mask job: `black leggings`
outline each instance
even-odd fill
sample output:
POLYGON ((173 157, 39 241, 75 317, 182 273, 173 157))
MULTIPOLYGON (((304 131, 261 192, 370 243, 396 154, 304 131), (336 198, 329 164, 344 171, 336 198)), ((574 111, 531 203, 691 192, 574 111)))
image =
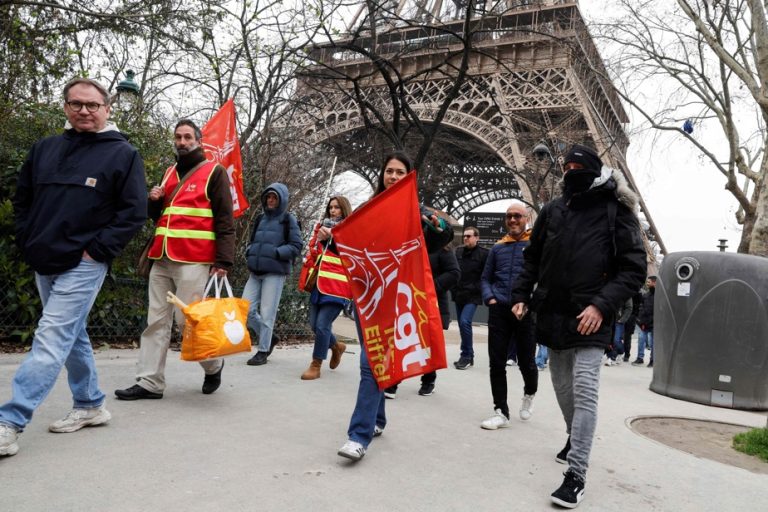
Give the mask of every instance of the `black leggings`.
POLYGON ((520 321, 512 314, 510 305, 493 304, 489 306, 488 336, 488 346, 490 366, 490 377, 491 387, 495 409, 499 409, 508 417, 506 366, 509 345, 514 342, 517 346, 518 366, 524 382, 524 393, 530 395, 536 394, 538 385, 538 369, 535 363, 535 355, 536 347, 534 331, 535 326, 530 313, 520 321))

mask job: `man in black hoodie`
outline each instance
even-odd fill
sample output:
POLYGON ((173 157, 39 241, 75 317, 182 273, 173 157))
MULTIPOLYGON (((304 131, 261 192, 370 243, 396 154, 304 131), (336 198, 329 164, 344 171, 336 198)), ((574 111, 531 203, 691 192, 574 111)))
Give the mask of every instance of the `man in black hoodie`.
POLYGON ((111 416, 104 406, 105 395, 99 388, 93 352, 86 330, 86 320, 103 282, 109 264, 122 250, 146 220, 146 194, 143 161, 136 150, 108 119, 110 111, 108 91, 92 79, 76 78, 64 87, 64 111, 68 120, 64 134, 39 140, 32 148, 19 173, 16 193, 13 201, 16 225, 16 240, 24 259, 34 270, 43 310, 30 351, 17 371, 12 384, 12 399, 0 407, 0 455, 14 455, 18 450, 17 438, 31 419, 33 413, 53 387, 62 367, 66 365, 74 406, 66 417, 51 424, 49 430, 53 432, 74 432, 84 427, 107 423, 111 416))
POLYGON ((525 316, 529 304, 537 314, 537 340, 550 348, 550 371, 554 389, 569 435, 565 448, 556 456, 556 461, 569 464, 563 483, 551 496, 553 503, 569 508, 577 507, 583 496, 586 473, 596 425, 599 382, 602 355, 610 343, 615 312, 639 287, 646 273, 646 256, 635 211, 637 198, 627 185, 621 173, 604 166, 596 153, 588 147, 575 144, 565 157, 562 195, 544 206, 535 222, 528 247, 524 253, 525 265, 511 293, 512 312, 519 318, 525 316))

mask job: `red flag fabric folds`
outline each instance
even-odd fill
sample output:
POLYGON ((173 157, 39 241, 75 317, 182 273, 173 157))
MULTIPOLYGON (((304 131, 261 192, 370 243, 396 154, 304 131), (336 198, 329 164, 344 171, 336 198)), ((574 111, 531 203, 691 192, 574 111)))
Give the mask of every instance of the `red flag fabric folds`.
POLYGON ((233 214, 235 218, 241 216, 250 205, 244 193, 243 185, 241 153, 236 128, 236 119, 234 101, 230 98, 205 125, 202 129, 203 139, 203 148, 208 160, 219 162, 227 171, 233 203, 233 214))
POLYGON ((343 263, 349 275, 369 364, 380 390, 393 385, 404 379, 446 367, 445 344, 436 295, 422 228, 416 188, 416 173, 412 172, 384 192, 375 197, 333 229, 333 235, 343 263))

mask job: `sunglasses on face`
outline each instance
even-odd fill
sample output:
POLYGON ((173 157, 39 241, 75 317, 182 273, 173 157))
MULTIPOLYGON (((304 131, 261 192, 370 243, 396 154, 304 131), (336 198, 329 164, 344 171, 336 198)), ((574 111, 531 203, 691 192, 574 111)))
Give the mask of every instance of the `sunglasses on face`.
POLYGON ((506 219, 522 220, 521 219, 525 217, 524 216, 523 214, 515 213, 507 213, 506 215, 506 219))

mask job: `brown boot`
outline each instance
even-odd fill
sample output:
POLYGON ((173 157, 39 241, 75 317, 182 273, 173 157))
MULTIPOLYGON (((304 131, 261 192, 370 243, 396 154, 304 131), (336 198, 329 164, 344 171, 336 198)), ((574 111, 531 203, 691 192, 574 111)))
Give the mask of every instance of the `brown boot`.
POLYGON ((323 360, 319 359, 314 359, 314 357, 308 368, 301 376, 301 380, 312 380, 320 378, 321 368, 323 360))
POLYGON ((332 355, 331 356, 329 365, 331 369, 336 369, 340 363, 342 355, 346 350, 346 344, 342 342, 337 340, 335 344, 331 348, 332 355))

